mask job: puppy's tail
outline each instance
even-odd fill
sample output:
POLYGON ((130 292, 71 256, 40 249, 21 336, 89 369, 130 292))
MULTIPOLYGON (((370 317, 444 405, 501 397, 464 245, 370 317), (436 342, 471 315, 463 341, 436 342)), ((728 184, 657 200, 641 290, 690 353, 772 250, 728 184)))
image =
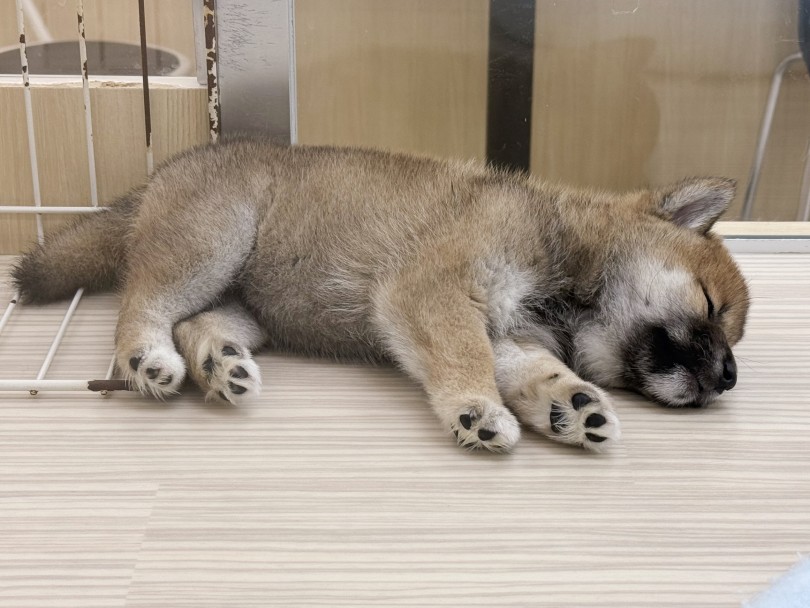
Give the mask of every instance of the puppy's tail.
POLYGON ((48 235, 43 244, 36 246, 18 259, 10 274, 22 302, 43 303, 66 298, 72 295, 78 288, 83 287, 88 291, 99 291, 111 289, 119 280, 124 264, 129 231, 144 189, 139 188, 116 200, 107 209, 86 215, 54 234, 48 235))

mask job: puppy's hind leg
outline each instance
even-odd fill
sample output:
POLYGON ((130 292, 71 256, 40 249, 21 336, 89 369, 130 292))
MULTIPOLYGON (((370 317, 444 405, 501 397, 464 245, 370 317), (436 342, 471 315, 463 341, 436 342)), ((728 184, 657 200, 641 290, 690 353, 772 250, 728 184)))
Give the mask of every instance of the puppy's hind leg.
POLYGON ((251 357, 251 351, 261 347, 267 338, 266 332, 246 309, 236 302, 231 302, 193 316, 177 324, 174 329, 175 342, 188 365, 189 375, 206 394, 206 400, 217 400, 228 403, 237 404, 257 396, 261 388, 260 370, 251 357))
POLYGON ((126 275, 116 336, 116 357, 118 365, 128 379, 141 391, 162 398, 176 392, 185 377, 185 361, 175 349, 172 332, 176 323, 206 308, 233 283, 251 252, 255 238, 257 222, 255 209, 245 202, 220 201, 215 204, 203 199, 196 207, 187 201, 173 208, 171 203, 151 200, 147 190, 137 221, 130 236, 126 275))

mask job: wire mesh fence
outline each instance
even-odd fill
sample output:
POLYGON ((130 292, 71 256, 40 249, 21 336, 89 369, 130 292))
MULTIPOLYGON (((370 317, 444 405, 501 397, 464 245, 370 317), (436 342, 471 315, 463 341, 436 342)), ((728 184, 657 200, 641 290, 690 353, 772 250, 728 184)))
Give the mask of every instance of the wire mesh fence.
MULTIPOLYGON (((33 205, 0 205, 0 214, 35 214, 38 243, 43 243, 45 239, 42 217, 49 214, 74 214, 92 213, 105 208, 99 205, 90 88, 90 76, 94 67, 88 63, 83 0, 76 0, 77 39, 80 60, 75 73, 81 78, 87 155, 88 159, 90 200, 87 206, 48 206, 42 201, 32 99, 31 77, 25 33, 27 17, 31 19, 35 27, 42 29, 41 18, 33 6, 24 0, 16 0, 16 12, 20 54, 20 74, 24 98, 25 116, 33 191, 33 205)), ((123 380, 113 378, 115 371, 115 357, 110 357, 105 371, 97 374, 74 371, 74 377, 56 379, 47 377, 82 300, 84 289, 78 289, 63 315, 38 370, 34 376, 0 378, 0 391, 27 391, 33 394, 43 391, 93 391, 105 394, 113 390, 125 390, 130 389, 123 380)), ((216 10, 214 0, 204 0, 205 38, 210 135, 211 142, 216 142, 219 134, 216 35, 216 10)), ((144 109, 145 160, 148 174, 153 171, 153 143, 148 66, 146 20, 144 0, 137 0, 138 6, 144 109)), ((19 294, 12 293, 0 319, 0 336, 11 333, 9 329, 15 318, 20 316, 19 294)), ((112 335, 109 331, 109 349, 112 349, 112 335)), ((0 348, 9 346, 0 342, 0 348)), ((53 316, 52 307, 47 314, 53 316)))

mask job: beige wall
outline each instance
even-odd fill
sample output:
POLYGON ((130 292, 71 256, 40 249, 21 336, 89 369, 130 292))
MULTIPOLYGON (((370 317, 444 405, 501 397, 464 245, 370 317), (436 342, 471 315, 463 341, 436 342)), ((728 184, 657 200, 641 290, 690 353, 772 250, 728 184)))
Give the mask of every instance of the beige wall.
POLYGON ((484 158, 486 106, 488 13, 487 0, 296 0, 297 65, 300 142, 306 143, 353 144, 441 155, 484 158))

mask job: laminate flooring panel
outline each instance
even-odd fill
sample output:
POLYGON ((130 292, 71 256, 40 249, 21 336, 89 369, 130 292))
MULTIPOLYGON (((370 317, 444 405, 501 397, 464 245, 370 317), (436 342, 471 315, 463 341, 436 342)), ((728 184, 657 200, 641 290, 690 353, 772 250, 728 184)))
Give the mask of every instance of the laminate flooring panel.
MULTIPOLYGON (((738 386, 706 410, 665 410, 627 392, 613 391, 623 426, 623 441, 606 455, 594 455, 526 433, 511 455, 464 452, 439 428, 420 390, 397 370, 271 354, 257 356, 266 385, 259 400, 238 408, 207 404, 194 388, 164 404, 125 392, 108 396, 80 393, 0 393, 0 606, 124 606, 128 607, 213 606, 532 606, 556 608, 598 605, 619 608, 739 606, 810 550, 810 255, 738 254, 754 297, 746 336, 735 351, 741 371, 738 386)), ((83 299, 48 378, 102 378, 110 359, 117 298, 106 294, 83 299)), ((20 307, 0 337, 0 378, 34 377, 68 304, 60 303, 41 308, 20 307)), ((3 273, 12 258, 0 258, 3 273)), ((3 282, 0 297, 11 297, 3 282)))

